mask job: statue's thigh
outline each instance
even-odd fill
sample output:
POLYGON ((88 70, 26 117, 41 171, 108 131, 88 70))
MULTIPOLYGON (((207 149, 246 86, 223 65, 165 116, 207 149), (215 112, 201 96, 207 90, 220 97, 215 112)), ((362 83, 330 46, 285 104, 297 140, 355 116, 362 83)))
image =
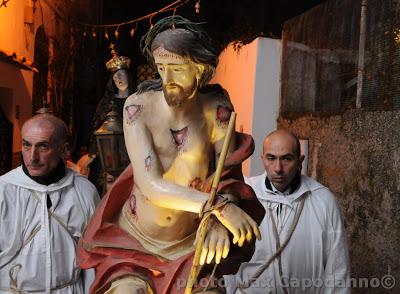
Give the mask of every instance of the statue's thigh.
POLYGON ((128 276, 121 278, 113 282, 110 287, 105 293, 106 294, 152 294, 154 293, 151 288, 147 282, 137 277, 133 276, 128 276))

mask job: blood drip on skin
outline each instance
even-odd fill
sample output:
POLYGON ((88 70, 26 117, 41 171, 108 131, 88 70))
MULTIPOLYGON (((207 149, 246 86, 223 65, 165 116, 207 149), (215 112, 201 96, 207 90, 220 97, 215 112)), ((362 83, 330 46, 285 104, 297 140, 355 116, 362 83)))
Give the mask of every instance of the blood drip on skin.
POLYGON ((218 123, 223 124, 227 124, 229 121, 232 110, 231 108, 226 106, 220 105, 218 105, 217 109, 216 118, 218 123))
POLYGON ((151 157, 150 155, 146 157, 145 162, 145 167, 146 171, 150 171, 151 167, 151 157))
POLYGON ((189 187, 193 188, 197 190, 201 190, 202 186, 202 180, 198 177, 197 177, 191 181, 189 185, 189 187))
POLYGON ((129 202, 131 213, 135 215, 136 213, 136 198, 134 194, 132 194, 130 198, 130 202, 129 202))

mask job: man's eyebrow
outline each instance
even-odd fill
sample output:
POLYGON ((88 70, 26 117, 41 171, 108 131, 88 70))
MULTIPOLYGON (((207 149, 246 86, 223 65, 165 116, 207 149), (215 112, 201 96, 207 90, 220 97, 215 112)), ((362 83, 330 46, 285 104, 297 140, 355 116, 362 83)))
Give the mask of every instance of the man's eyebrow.
POLYGON ((281 158, 288 157, 294 157, 295 155, 291 153, 284 154, 280 156, 275 155, 273 154, 267 153, 263 156, 277 157, 281 158))
POLYGON ((47 144, 51 144, 50 141, 45 141, 47 140, 43 141, 40 141, 35 144, 38 145, 42 145, 47 144))
POLYGON ((22 139, 22 143, 27 145, 31 145, 32 144, 28 141, 24 139, 22 139))
MULTIPOLYGON (((50 141, 44 140, 45 141, 40 141, 35 144, 37 146, 44 145, 48 145, 46 144, 50 145, 51 144, 50 141)), ((31 145, 33 144, 28 141, 24 139, 22 139, 23 144, 31 145)))
POLYGON ((280 158, 295 157, 295 155, 291 153, 286 153, 288 154, 285 154, 281 156, 280 157, 280 158))

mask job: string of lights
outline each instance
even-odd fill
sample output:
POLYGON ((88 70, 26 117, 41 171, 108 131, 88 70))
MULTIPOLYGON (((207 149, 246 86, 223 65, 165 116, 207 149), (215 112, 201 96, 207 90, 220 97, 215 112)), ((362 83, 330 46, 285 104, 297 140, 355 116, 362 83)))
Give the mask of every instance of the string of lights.
POLYGON ((4 6, 5 7, 7 7, 8 2, 12 1, 10 0, 1 0, 0 4, 0 8, 4 6))
MULTIPOLYGON (((158 10, 143 16, 130 20, 124 22, 109 24, 95 24, 85 23, 77 21, 76 23, 84 28, 83 31, 83 36, 87 36, 91 31, 91 37, 96 38, 98 33, 104 30, 104 37, 109 40, 110 36, 109 33, 113 31, 115 38, 118 38, 120 29, 125 26, 131 26, 130 33, 131 37, 134 37, 138 27, 138 23, 142 21, 148 20, 150 28, 153 26, 152 20, 156 15, 170 11, 173 11, 174 16, 178 8, 193 0, 177 0, 173 2, 158 10)), ((195 11, 198 15, 200 12, 200 0, 196 0, 195 7, 195 11)))

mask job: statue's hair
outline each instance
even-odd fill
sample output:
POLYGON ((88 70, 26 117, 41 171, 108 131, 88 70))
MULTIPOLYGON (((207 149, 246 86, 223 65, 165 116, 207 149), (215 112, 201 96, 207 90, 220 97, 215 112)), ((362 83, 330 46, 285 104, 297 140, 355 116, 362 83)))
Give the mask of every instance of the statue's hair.
POLYGON ((53 134, 51 138, 53 142, 60 146, 62 146, 65 142, 66 144, 68 133, 68 129, 65 123, 59 118, 51 114, 45 113, 47 114, 39 114, 34 116, 29 119, 23 124, 22 129, 28 125, 32 123, 36 123, 39 127, 47 128, 50 127, 54 130, 53 134))
MULTIPOLYGON (((152 52, 161 46, 165 49, 171 52, 190 59, 194 62, 204 66, 204 71, 199 83, 199 89, 208 84, 214 73, 218 62, 218 57, 215 49, 212 45, 210 38, 200 25, 200 24, 192 22, 178 15, 174 15, 162 19, 158 22, 142 37, 140 46, 143 54, 151 65, 155 68, 154 60, 152 52)), ((138 92, 143 92, 152 89, 159 89, 161 85, 161 81, 156 80, 146 83, 138 87, 138 92)))

